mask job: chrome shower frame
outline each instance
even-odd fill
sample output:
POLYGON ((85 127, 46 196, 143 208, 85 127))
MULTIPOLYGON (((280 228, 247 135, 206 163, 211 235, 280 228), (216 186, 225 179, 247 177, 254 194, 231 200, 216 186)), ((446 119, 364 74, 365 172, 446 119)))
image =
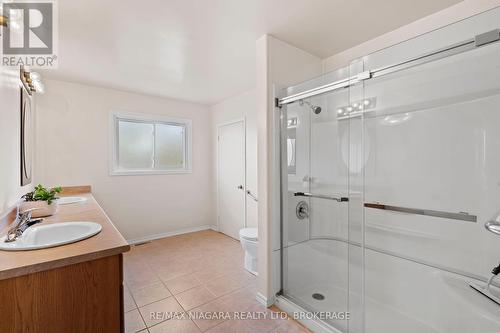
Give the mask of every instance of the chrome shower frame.
POLYGON ((360 82, 392 73, 413 67, 472 50, 493 43, 500 41, 500 29, 494 29, 494 30, 483 33, 459 43, 453 44, 399 63, 386 66, 373 70, 368 70, 347 78, 336 81, 292 95, 278 99, 277 106, 281 106, 303 100, 303 99, 319 95, 352 86, 360 82))

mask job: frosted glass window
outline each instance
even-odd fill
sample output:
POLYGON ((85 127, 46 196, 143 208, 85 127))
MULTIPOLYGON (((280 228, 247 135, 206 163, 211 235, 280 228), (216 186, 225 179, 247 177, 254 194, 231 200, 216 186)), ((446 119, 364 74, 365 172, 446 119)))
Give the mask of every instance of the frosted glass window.
POLYGON ((142 174, 158 174, 167 173, 190 172, 190 140, 191 122, 187 120, 180 120, 170 121, 164 118, 147 117, 139 115, 122 116, 118 114, 113 114, 112 123, 114 136, 112 141, 113 159, 111 173, 113 175, 142 174))
POLYGON ((184 154, 185 150, 184 135, 185 130, 184 126, 165 124, 156 124, 155 137, 155 147, 156 155, 155 164, 157 168, 184 168, 184 154))
POLYGON ((118 128, 118 164, 120 168, 127 169, 146 169, 154 167, 154 153, 153 146, 154 124, 135 122, 120 120, 118 128))

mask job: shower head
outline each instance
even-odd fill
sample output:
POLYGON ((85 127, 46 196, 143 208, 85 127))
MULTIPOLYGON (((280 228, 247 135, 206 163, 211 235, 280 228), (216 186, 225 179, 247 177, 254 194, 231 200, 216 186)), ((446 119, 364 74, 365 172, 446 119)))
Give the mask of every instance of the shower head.
POLYGON ((302 100, 299 100, 299 105, 303 106, 304 104, 308 105, 311 110, 316 114, 320 114, 322 110, 323 109, 319 106, 312 105, 310 102, 302 100))
POLYGON ((320 112, 322 111, 321 107, 317 106, 311 106, 312 111, 316 114, 322 113, 320 112))

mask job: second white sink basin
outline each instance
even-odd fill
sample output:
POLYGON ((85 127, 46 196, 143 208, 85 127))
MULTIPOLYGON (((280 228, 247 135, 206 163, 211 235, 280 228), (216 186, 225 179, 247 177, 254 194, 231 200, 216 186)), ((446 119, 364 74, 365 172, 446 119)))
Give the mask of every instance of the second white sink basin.
POLYGON ((59 223, 56 223, 44 225, 38 225, 28 228, 16 241, 8 243, 5 242, 5 236, 0 238, 0 250, 15 251, 32 250, 53 247, 76 242, 93 236, 100 232, 102 228, 100 224, 93 222, 63 222, 59 223))
POLYGON ((63 205, 75 203, 83 202, 87 200, 85 197, 61 197, 56 200, 59 205, 63 205))

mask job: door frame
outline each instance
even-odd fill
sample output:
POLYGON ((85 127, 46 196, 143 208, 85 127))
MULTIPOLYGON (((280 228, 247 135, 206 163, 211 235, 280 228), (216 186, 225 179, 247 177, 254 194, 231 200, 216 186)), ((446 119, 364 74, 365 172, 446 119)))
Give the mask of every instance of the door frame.
POLYGON ((220 153, 219 143, 220 129, 225 126, 232 125, 238 123, 242 123, 243 127, 243 142, 244 164, 243 169, 244 175, 243 179, 244 203, 243 216, 244 228, 248 227, 247 226, 247 193, 246 195, 247 187, 247 167, 246 136, 246 117, 242 117, 244 118, 239 118, 229 121, 217 124, 216 127, 217 127, 216 138, 215 137, 216 143, 216 198, 217 202, 216 206, 217 222, 217 231, 220 232, 220 201, 219 170, 219 151, 220 153))

